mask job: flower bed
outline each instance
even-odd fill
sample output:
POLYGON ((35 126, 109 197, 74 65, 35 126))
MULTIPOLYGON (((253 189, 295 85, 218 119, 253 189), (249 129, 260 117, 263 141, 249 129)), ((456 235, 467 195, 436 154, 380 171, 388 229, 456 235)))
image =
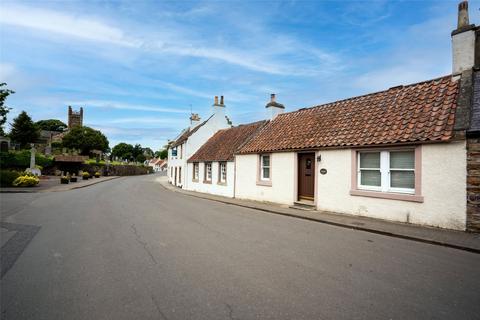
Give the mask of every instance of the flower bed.
POLYGON ((16 187, 31 187, 36 186, 39 182, 39 178, 33 175, 29 174, 24 174, 20 176, 13 181, 12 185, 16 187))

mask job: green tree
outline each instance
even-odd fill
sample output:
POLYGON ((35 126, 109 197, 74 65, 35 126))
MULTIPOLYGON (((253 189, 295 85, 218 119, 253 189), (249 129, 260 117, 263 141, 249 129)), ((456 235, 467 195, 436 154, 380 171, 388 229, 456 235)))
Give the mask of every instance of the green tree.
POLYGON ((84 126, 78 126, 71 129, 64 137, 62 141, 64 147, 69 148, 76 149, 80 149, 82 155, 87 155, 93 150, 99 150, 105 152, 109 151, 109 143, 107 138, 100 131, 84 126))
POLYGON ((131 144, 126 144, 128 143, 121 142, 113 147, 112 150, 111 154, 112 156, 120 158, 124 160, 131 160, 133 156, 133 152, 134 148, 131 144))
POLYGON ((63 132, 67 127, 67 125, 63 122, 57 119, 48 119, 46 120, 41 120, 36 122, 37 127, 42 130, 52 131, 63 132))
POLYGON ((135 159, 136 159, 137 162, 142 163, 146 161, 146 157, 142 154, 138 154, 135 159))
POLYGON ((0 83, 0 135, 5 135, 5 133, 3 127, 6 122, 7 118, 7 115, 11 109, 12 108, 10 108, 4 104, 7 97, 11 94, 16 93, 13 91, 2 87, 6 86, 6 83, 0 83))
POLYGON ((14 142, 19 143, 22 148, 26 147, 30 143, 36 142, 39 137, 39 131, 37 127, 28 114, 23 110, 13 121, 11 130, 10 137, 14 142))
POLYGON ((153 150, 151 148, 147 147, 146 147, 144 148, 143 149, 143 155, 147 158, 145 159, 149 159, 153 158, 154 154, 153 150))
POLYGON ((138 155, 142 154, 143 156, 143 149, 141 145, 139 144, 135 144, 134 148, 133 146, 132 155, 134 159, 136 159, 138 155))
POLYGON ((155 152, 155 157, 162 159, 166 159, 168 156, 168 151, 167 149, 163 149, 155 152))

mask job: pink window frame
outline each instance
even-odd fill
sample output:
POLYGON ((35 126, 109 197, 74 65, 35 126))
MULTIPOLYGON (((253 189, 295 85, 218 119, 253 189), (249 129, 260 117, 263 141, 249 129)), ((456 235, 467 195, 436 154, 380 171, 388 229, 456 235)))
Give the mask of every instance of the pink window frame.
POLYGON ((358 153, 368 151, 394 151, 411 150, 413 146, 385 148, 376 148, 352 149, 351 156, 351 186, 350 195, 355 196, 372 197, 377 198, 407 201, 424 203, 424 198, 422 195, 422 150, 421 145, 413 147, 415 154, 415 194, 407 194, 388 192, 375 191, 358 189, 357 179, 358 175, 357 169, 358 153))

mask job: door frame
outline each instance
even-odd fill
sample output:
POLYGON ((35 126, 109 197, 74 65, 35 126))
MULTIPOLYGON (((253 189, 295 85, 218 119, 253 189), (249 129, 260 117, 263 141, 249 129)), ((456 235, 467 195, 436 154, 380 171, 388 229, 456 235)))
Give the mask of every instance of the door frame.
POLYGON ((314 168, 314 191, 313 202, 316 208, 317 204, 317 188, 318 174, 318 170, 317 159, 318 153, 319 152, 310 150, 311 151, 300 151, 295 153, 295 161, 294 168, 295 172, 294 177, 295 180, 294 185, 295 185, 294 192, 294 197, 295 201, 301 201, 299 195, 299 165, 298 167, 299 159, 299 154, 303 154, 310 153, 314 155, 314 160, 313 164, 314 168))

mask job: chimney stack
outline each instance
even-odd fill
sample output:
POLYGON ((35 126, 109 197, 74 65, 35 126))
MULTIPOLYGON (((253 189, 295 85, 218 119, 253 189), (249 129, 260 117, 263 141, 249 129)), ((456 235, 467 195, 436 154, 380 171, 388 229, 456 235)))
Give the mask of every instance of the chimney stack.
POLYGON ((454 75, 459 74, 474 67, 475 63, 475 49, 476 37, 475 33, 476 29, 475 25, 469 23, 468 5, 468 1, 461 1, 458 6, 458 14, 457 29, 451 33, 452 41, 452 55, 453 63, 452 74, 454 75))
POLYGON ((225 115, 225 111, 224 98, 222 95, 219 104, 218 96, 215 96, 213 107, 213 114, 217 114, 221 117, 225 115))
POLYGON ((192 113, 190 117, 190 125, 191 123, 190 129, 192 129, 196 127, 200 122, 201 119, 197 113, 192 113))
POLYGON ((284 105, 277 102, 276 101, 276 95, 272 93, 271 96, 271 101, 266 104, 266 108, 270 111, 270 119, 272 120, 276 118, 279 114, 283 113, 285 108, 284 105))

